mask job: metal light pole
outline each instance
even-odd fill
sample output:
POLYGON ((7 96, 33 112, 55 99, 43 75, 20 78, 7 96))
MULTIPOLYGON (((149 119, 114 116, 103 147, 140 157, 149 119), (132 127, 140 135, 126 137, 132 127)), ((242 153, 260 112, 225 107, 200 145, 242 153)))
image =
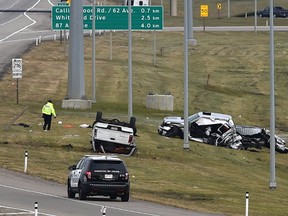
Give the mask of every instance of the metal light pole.
POLYGON ((227 3, 228 7, 228 18, 230 18, 230 0, 228 0, 228 5, 227 3))
POLYGON ((84 64, 84 47, 83 24, 83 19, 79 19, 79 17, 83 17, 83 0, 71 1, 70 12, 70 33, 69 54, 68 75, 67 98, 70 99, 86 99, 85 93, 84 64))
POLYGON ((91 78, 92 84, 92 100, 95 104, 96 100, 96 87, 95 89, 96 81, 96 74, 95 57, 96 57, 95 54, 95 0, 93 0, 92 18, 92 80, 91 78))
POLYGON ((255 7, 254 16, 254 32, 257 33, 257 9, 258 11, 257 6, 257 0, 255 0, 254 3, 254 9, 255 7))
POLYGON ((128 26, 129 36, 128 53, 128 122, 130 119, 133 115, 132 95, 132 21, 131 0, 128 0, 128 26))
POLYGON ((188 27, 188 40, 190 45, 196 45, 197 43, 195 38, 194 40, 193 29, 193 0, 188 0, 187 7, 188 7, 187 12, 188 10, 188 25, 187 23, 188 27))
POLYGON ((189 4, 188 5, 188 0, 185 0, 184 3, 184 139, 183 148, 184 150, 188 150, 190 149, 189 145, 188 132, 188 10, 189 12, 188 8, 189 4))
POLYGON ((272 189, 276 188, 275 165, 275 115, 274 86, 274 26, 273 5, 273 0, 270 0, 270 181, 269 185, 270 189, 272 189))

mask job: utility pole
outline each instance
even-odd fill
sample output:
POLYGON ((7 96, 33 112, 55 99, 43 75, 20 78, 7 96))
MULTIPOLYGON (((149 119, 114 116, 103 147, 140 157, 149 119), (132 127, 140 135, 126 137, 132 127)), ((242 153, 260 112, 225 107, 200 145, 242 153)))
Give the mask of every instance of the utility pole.
POLYGON ((184 150, 188 150, 190 149, 189 145, 188 132, 188 10, 188 0, 185 0, 184 3, 184 139, 183 148, 184 150))
POLYGON ((129 37, 128 42, 129 40, 128 49, 128 122, 133 115, 133 104, 132 99, 133 101, 133 97, 132 90, 133 92, 132 81, 132 15, 131 0, 128 0, 128 31, 129 37))

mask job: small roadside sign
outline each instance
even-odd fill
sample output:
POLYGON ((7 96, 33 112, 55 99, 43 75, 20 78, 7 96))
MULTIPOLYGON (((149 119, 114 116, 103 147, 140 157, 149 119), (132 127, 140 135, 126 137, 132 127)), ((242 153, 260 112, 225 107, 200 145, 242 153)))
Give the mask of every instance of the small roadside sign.
POLYGON ((201 17, 208 17, 208 5, 201 5, 200 9, 200 13, 201 17))
POLYGON ((217 3, 217 9, 220 10, 222 9, 222 7, 221 3, 217 3))
POLYGON ((217 8, 218 20, 220 17, 220 11, 222 8, 222 7, 221 3, 217 3, 217 8))
POLYGON ((22 59, 20 58, 16 59, 12 59, 12 72, 13 78, 20 79, 18 78, 22 78, 22 59))

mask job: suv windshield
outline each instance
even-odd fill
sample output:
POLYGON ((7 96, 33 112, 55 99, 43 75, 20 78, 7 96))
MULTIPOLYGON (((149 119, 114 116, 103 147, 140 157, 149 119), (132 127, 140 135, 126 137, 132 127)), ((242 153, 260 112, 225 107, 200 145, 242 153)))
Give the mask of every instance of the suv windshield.
POLYGON ((126 169, 122 161, 108 161, 94 160, 91 164, 91 170, 98 171, 98 172, 101 171, 114 170, 122 172, 126 172, 126 169))

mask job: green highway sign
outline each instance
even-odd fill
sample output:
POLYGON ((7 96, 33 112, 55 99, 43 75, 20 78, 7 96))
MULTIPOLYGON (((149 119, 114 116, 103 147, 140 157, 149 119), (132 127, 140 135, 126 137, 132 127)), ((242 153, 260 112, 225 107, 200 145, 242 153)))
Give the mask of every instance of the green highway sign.
MULTIPOLYGON (((128 6, 95 6, 95 29, 100 30, 128 30, 128 6)), ((132 30, 163 30, 163 6, 131 6, 132 26, 132 30)), ((70 30, 70 6, 60 6, 52 6, 51 26, 52 30, 70 30)), ((93 6, 83 6, 83 28, 86 30, 92 30, 93 12, 93 6)))

